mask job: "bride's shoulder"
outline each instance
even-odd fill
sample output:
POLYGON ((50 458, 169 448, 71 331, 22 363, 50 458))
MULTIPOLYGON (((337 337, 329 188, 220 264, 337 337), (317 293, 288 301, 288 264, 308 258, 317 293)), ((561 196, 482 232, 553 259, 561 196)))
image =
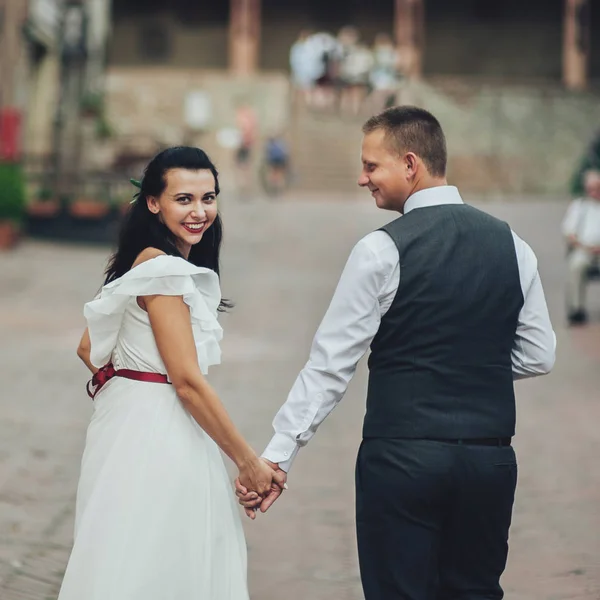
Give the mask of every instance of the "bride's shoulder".
MULTIPOLYGON (((205 267, 197 266, 180 256, 173 256, 153 247, 148 247, 141 251, 129 270, 120 277, 103 286, 103 293, 122 293, 124 289, 136 289, 147 285, 153 288, 163 288, 167 290, 181 289, 189 287, 198 288, 204 294, 215 294, 220 296, 219 279, 217 273, 205 267)), ((157 295, 162 292, 153 292, 157 295)))
POLYGON ((137 257, 132 266, 132 268, 137 266, 150 260, 156 258, 160 256, 166 256, 166 253, 156 248, 152 247, 148 247, 143 250, 137 257))
POLYGON ((125 279, 138 279, 148 277, 187 276, 193 276, 204 275, 204 277, 214 276, 218 279, 217 274, 206 268, 197 266, 180 256, 175 256, 168 254, 163 251, 153 247, 149 247, 141 251, 132 265, 130 269, 123 277, 125 279))

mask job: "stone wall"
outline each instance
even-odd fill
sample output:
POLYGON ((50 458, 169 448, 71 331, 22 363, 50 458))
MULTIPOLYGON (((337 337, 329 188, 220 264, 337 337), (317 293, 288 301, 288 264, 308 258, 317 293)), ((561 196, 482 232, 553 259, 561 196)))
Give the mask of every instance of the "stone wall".
POLYGON ((440 120, 446 132, 450 158, 449 171, 454 180, 475 191, 489 192, 550 193, 568 193, 569 180, 591 137, 600 127, 600 92, 584 94, 570 93, 557 86, 541 87, 535 85, 513 86, 457 81, 453 84, 448 81, 435 85, 423 83, 413 85, 408 99, 432 111, 440 120))
POLYGON ((86 162, 90 168, 106 169, 119 162, 119 157, 138 157, 143 162, 161 148, 185 143, 205 148, 220 168, 231 169, 234 151, 218 142, 218 133, 235 127, 235 111, 240 103, 249 104, 256 112, 261 137, 285 129, 289 122, 289 86, 287 78, 279 75, 258 75, 252 78, 233 78, 225 72, 152 67, 141 68, 129 67, 113 67, 108 72, 106 97, 108 118, 115 133, 113 138, 89 149, 86 162), (209 100, 211 116, 205 128, 200 131, 191 129, 186 125, 185 104, 189 92, 205 92, 209 100))

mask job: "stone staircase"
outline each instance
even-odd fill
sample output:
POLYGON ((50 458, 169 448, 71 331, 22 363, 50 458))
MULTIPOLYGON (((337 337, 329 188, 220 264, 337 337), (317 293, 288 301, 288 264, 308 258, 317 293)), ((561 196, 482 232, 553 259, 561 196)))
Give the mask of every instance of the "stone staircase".
POLYGON ((360 146, 362 137, 361 130, 362 119, 341 117, 334 113, 316 112, 304 107, 296 107, 293 112, 290 133, 292 144, 294 179, 294 188, 303 191, 357 192, 357 181, 360 171, 360 146))
MULTIPOLYGON (((449 180, 466 191, 508 194, 567 194, 569 179, 590 138, 600 126, 600 90, 578 94, 567 92, 557 84, 513 84, 455 79, 414 82, 404 86, 399 95, 401 103, 421 106, 433 112, 441 122, 447 135, 449 154, 449 180)), ((361 125, 373 111, 365 111, 356 117, 294 106, 291 111, 290 134, 292 141, 296 189, 307 191, 329 191, 344 192, 357 191, 356 183, 360 170, 361 125)))

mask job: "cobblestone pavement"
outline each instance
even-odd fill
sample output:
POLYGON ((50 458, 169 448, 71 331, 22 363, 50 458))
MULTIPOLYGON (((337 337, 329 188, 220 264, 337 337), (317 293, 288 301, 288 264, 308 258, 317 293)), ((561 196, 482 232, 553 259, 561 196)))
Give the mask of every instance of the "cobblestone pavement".
MULTIPOLYGON (((77 476, 90 405, 83 388, 87 376, 74 351, 83 327, 82 306, 98 289, 107 249, 26 241, 16 252, 0 255, 0 600, 55 600, 69 550, 77 476)), ((597 323, 583 329, 569 330, 564 327, 562 293, 564 275, 562 247, 557 233, 564 206, 557 203, 526 202, 488 203, 484 207, 507 220, 536 250, 559 341, 558 362, 552 376, 518 384, 519 425, 515 444, 520 458, 520 481, 511 538, 511 553, 503 584, 510 600, 597 600, 600 596, 600 331, 600 285, 589 296, 597 323)), ((226 239, 223 272, 223 292, 238 303, 234 311, 222 319, 225 330, 223 365, 210 371, 211 378, 241 429, 259 451, 269 438, 271 420, 306 358, 310 342, 350 249, 358 238, 393 216, 376 211, 368 200, 318 201, 313 197, 273 204, 263 201, 225 206, 226 239)), ((358 575, 353 520, 353 470, 364 406, 365 368, 362 364, 343 403, 298 458, 289 479, 290 490, 269 514, 255 522, 245 521, 250 553, 250 583, 253 599, 358 600, 362 597, 358 575)))

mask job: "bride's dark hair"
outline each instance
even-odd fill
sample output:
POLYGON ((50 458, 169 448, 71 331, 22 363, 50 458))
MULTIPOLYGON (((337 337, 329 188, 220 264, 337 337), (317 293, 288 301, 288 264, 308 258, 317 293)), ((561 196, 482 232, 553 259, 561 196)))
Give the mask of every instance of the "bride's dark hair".
MULTIPOLYGON (((171 169, 202 170, 211 170, 215 180, 215 194, 219 195, 218 171, 205 152, 198 148, 182 146, 166 149, 155 156, 149 163, 145 169, 139 192, 135 196, 135 200, 124 219, 119 235, 117 250, 110 258, 105 274, 105 284, 117 279, 130 270, 137 257, 145 248, 152 247, 161 250, 168 255, 184 258, 176 245, 176 237, 160 219, 147 208, 147 197, 160 197, 166 186, 166 174, 171 169)), ((220 275, 219 258, 223 232, 222 222, 219 213, 212 225, 206 232, 200 242, 192 247, 187 260, 194 265, 208 268, 220 275)), ((230 307, 232 303, 222 299, 218 310, 230 307)))

